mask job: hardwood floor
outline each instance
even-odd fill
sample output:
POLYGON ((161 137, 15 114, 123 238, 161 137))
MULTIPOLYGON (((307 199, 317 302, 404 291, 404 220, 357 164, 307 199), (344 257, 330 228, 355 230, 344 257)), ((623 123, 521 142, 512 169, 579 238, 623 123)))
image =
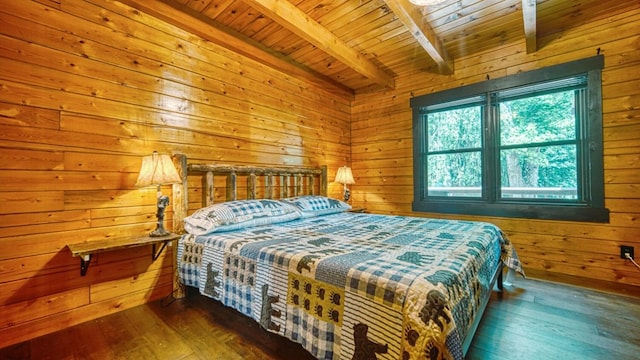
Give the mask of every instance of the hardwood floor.
MULTIPOLYGON (((187 300, 178 300, 168 305, 157 302, 131 309, 23 343, 0 349, 0 359, 182 359, 186 360, 203 359, 287 359, 304 360, 313 358, 299 346, 262 330, 257 323, 207 298, 192 293, 187 300)), ((466 359, 637 359, 640 355, 640 302, 638 298, 616 295, 531 279, 517 279, 501 293, 494 292, 466 359)))
POLYGON ((554 283, 529 279, 515 281, 514 286, 506 287, 504 294, 494 293, 470 349, 467 359, 638 359, 640 355, 640 302, 638 298, 622 296, 554 283))

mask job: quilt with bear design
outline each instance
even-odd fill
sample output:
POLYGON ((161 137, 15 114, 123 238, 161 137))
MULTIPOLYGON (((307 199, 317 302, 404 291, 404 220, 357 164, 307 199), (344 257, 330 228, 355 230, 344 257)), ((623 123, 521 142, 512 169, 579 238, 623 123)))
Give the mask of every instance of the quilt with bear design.
POLYGON ((490 290, 490 283, 500 261, 520 272, 519 263, 510 243, 497 227, 489 223, 354 213, 345 212, 238 230, 197 236, 188 234, 181 238, 178 249, 178 266, 182 282, 258 321, 264 328, 297 342, 319 359, 463 359, 462 343, 481 307, 481 300, 490 290))

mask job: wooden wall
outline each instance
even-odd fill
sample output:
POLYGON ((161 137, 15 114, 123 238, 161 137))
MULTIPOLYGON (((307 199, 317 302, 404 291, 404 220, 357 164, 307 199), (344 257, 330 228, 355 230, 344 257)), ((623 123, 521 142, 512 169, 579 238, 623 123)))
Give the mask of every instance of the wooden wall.
MULTIPOLYGON (((349 160, 351 95, 324 91, 310 83, 285 75, 113 1, 54 0, 28 1, 2 1, 0 8, 0 205, 0 348, 5 346, 169 295, 172 287, 172 251, 165 251, 160 259, 152 263, 149 248, 137 248, 96 255, 85 277, 79 276, 79 258, 72 258, 66 244, 119 236, 145 234, 155 227, 155 188, 134 188, 142 156, 155 150, 166 154, 183 153, 193 160, 239 164, 328 165, 330 179, 335 175, 335 169, 349 160)), ((339 197, 340 187, 330 183, 330 193, 339 197)), ((166 224, 171 227, 171 212, 167 213, 166 224)), ((164 187, 163 192, 170 195, 171 187, 164 187)))
MULTIPOLYGON (((575 276, 586 286, 596 281, 613 286, 640 287, 640 271, 617 256, 619 244, 633 245, 640 253, 640 36, 637 30, 640 19, 639 7, 539 40, 539 51, 527 56, 524 41, 502 45, 471 57, 456 59, 454 77, 426 73, 398 74, 396 90, 357 94, 354 101, 347 93, 322 90, 312 83, 280 73, 112 0, 68 0, 6 1, 0 6, 0 256, 0 348, 17 342, 169 295, 172 283, 171 250, 152 263, 148 247, 98 254, 85 277, 79 276, 79 259, 72 258, 65 244, 95 239, 142 234, 154 229, 155 190, 134 188, 141 157, 154 151, 186 154, 190 159, 239 164, 328 165, 331 180, 337 167, 351 161, 357 183, 352 186, 354 204, 379 213, 412 214, 411 97, 528 70, 593 56, 600 47, 606 59, 603 73, 606 205, 612 211, 610 224, 600 224, 495 218, 473 218, 495 222, 509 234, 530 274, 553 277, 559 274, 575 276)), ((340 197, 340 187, 330 183, 330 196, 340 197)), ((172 224, 170 211, 165 222, 172 224)))
POLYGON ((606 205, 611 211, 610 223, 604 224, 497 218, 464 218, 490 221, 502 227, 516 245, 520 256, 530 275, 548 278, 558 278, 590 286, 598 285, 613 290, 625 289, 640 290, 640 271, 628 261, 619 258, 619 244, 635 246, 636 254, 640 253, 640 33, 640 6, 635 2, 626 10, 613 14, 608 18, 593 21, 568 31, 554 34, 538 40, 539 50, 528 56, 524 41, 502 45, 496 36, 496 48, 465 58, 455 59, 455 76, 441 76, 429 73, 404 74, 398 78, 396 90, 381 93, 357 94, 352 109, 352 167, 357 185, 353 186, 354 203, 379 213, 412 214, 411 205, 413 195, 412 170, 412 139, 410 97, 483 81, 488 76, 493 79, 520 72, 593 56, 599 47, 605 56, 605 67, 603 71, 603 101, 605 184, 606 205))

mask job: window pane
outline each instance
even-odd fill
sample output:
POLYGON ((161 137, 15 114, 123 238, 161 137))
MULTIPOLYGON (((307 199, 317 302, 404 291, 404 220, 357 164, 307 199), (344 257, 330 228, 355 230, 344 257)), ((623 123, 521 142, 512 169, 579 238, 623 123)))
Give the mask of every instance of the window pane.
POLYGON ((531 143, 540 143, 551 141, 575 139, 576 135, 575 126, 576 122, 575 115, 575 91, 573 90, 508 101, 500 102, 500 123, 501 131, 500 135, 501 145, 513 145, 531 143))
POLYGON ((575 145, 564 145, 501 150, 501 190, 503 199, 513 198, 548 199, 577 199, 577 161, 575 145))
POLYGON ((428 130, 428 152, 447 150, 470 149, 481 147, 481 121, 482 107, 478 106, 470 107, 431 113, 427 114, 428 130))
POLYGON ((482 180, 481 152, 471 152, 431 155, 427 156, 428 176, 428 196, 480 197, 482 194, 481 188, 482 180))

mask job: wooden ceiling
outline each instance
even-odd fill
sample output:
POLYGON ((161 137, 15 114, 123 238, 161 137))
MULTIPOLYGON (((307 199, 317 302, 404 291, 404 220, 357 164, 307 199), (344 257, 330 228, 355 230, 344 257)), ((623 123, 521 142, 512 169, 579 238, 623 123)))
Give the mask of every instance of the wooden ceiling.
POLYGON ((395 79, 401 75, 420 71, 450 74, 455 73, 455 59, 513 42, 523 42, 523 51, 534 54, 542 45, 541 39, 560 35, 568 29, 597 19, 609 16, 633 4, 637 4, 637 0, 445 0, 436 5, 417 6, 405 0, 120 0, 122 2, 291 75, 302 76, 322 86, 350 93, 374 89, 395 88, 395 79))

